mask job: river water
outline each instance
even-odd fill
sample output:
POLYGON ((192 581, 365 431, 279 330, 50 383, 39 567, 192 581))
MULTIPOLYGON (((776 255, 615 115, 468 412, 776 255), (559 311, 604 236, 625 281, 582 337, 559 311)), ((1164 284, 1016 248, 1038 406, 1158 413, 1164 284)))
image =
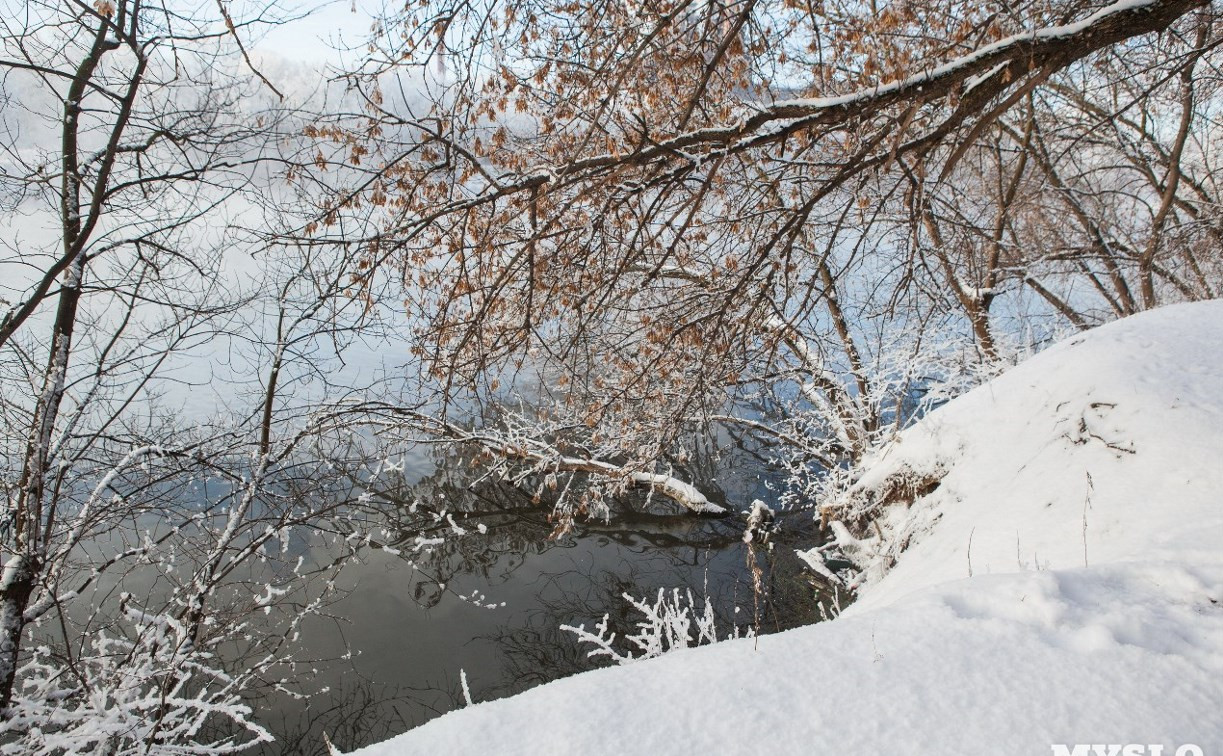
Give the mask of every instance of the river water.
MULTIPOLYGON (((465 674, 473 701, 487 701, 608 663, 589 654, 561 625, 594 625, 606 614, 622 639, 640 617, 622 595, 654 599, 659 589, 691 591, 700 609, 706 596, 715 610, 719 638, 751 631, 772 632, 819 620, 818 593, 805 575, 793 549, 814 545, 819 537, 809 512, 779 515, 771 549, 757 547, 754 557, 762 572, 764 593, 755 596, 742 517, 698 518, 637 496, 621 504, 608 522, 585 522, 560 540, 547 539, 552 527, 539 507, 530 505, 525 496, 504 487, 485 486, 472 493, 461 490, 449 494, 456 511, 483 512, 484 535, 460 518, 468 533, 422 556, 371 547, 341 573, 344 596, 331 607, 327 618, 311 618, 302 629, 302 656, 319 660, 297 669, 306 700, 273 695, 254 701, 258 721, 276 735, 278 743, 263 749, 266 754, 326 754, 324 735, 345 751, 393 736, 463 705, 460 676, 465 674)), ((736 483, 728 504, 742 510, 752 490, 764 491, 761 471, 722 471, 736 483)), ((417 484, 437 496, 436 480, 417 484)))

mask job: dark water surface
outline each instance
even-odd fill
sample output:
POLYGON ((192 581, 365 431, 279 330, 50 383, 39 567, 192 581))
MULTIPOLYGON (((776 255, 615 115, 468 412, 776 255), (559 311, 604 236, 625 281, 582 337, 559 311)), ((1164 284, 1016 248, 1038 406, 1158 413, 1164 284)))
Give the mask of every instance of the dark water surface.
MULTIPOLYGON (((455 519, 468 532, 424 554, 404 549, 397 555, 376 547, 363 550, 360 563, 346 567, 340 578, 345 595, 330 608, 330 618, 310 618, 302 630, 303 656, 318 659, 294 670, 309 698, 302 700, 276 694, 253 701, 259 722, 275 734, 278 742, 264 749, 267 754, 326 754, 324 732, 337 747, 346 751, 390 737, 463 705, 459 674, 464 671, 474 702, 504 697, 542 683, 608 664, 603 658, 592 659, 560 625, 594 625, 607 613, 620 639, 640 618, 621 594, 653 600, 659 588, 691 589, 699 609, 707 595, 716 613, 719 639, 757 626, 765 634, 819 620, 818 597, 793 552, 819 542, 810 513, 779 514, 772 549, 757 548, 755 558, 763 573, 765 595, 754 597, 747 548, 742 541, 744 517, 702 518, 677 512, 670 505, 638 499, 624 503, 608 522, 583 523, 561 540, 548 540, 552 527, 540 506, 527 506, 521 493, 486 487, 482 492, 449 491, 456 508, 469 514, 455 519), (474 528, 477 521, 487 526, 483 535, 474 528)), ((733 509, 756 484, 741 478, 733 509)))

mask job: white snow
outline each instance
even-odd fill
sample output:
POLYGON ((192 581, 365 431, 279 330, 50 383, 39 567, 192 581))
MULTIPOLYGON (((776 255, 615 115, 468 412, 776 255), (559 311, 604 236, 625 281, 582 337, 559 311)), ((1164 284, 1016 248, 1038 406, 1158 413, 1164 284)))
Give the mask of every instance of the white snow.
POLYGON ((861 600, 832 621, 771 636, 670 653, 648 662, 577 675, 504 700, 467 707, 358 754, 365 756, 412 753, 589 754, 755 753, 922 754, 1048 754, 1086 744, 1101 753, 1186 753, 1223 753, 1223 463, 1223 301, 1169 307, 1115 323, 1060 344, 933 413, 877 458, 854 488, 861 494, 900 469, 943 474, 940 487, 912 504, 891 504, 878 519, 882 542, 856 541, 865 570, 861 600), (901 540, 910 542, 891 569, 884 568, 901 540))
MULTIPOLYGON (((927 72, 918 73, 907 78, 846 94, 828 97, 800 98, 779 101, 772 106, 778 110, 793 107, 820 109, 840 107, 854 102, 876 98, 896 91, 918 87, 952 73, 966 68, 1020 42, 1065 38, 1084 32, 1116 15, 1130 13, 1154 4, 1155 0, 1119 0, 1077 22, 1034 30, 1010 36, 979 48, 968 54, 945 63, 927 72)), ((967 89, 975 87, 983 80, 969 77, 967 89)), ((983 74, 986 79, 999 69, 983 74)))
POLYGON ((868 489, 900 470, 947 470, 939 488, 909 509, 896 507, 880 521, 887 545, 912 535, 914 541, 891 571, 879 581, 882 564, 875 564, 855 613, 886 604, 916 589, 968 576, 989 573, 1072 568, 1117 562, 1162 560, 1187 563, 1223 564, 1223 301, 1164 308, 1111 324, 1061 343, 931 414, 872 462, 851 493, 868 489))

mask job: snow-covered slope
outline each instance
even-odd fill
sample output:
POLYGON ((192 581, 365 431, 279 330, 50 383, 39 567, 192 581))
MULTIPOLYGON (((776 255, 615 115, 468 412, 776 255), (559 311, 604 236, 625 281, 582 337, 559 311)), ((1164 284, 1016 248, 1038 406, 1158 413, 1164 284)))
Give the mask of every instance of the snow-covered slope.
POLYGON ((922 587, 979 574, 1068 568, 1135 560, 1217 561, 1223 557, 1223 300, 1168 307, 1107 325, 1059 344, 931 414, 864 467, 867 471, 840 504, 852 512, 902 473, 926 480, 941 478, 936 489, 912 505, 886 507, 861 540, 847 545, 867 567, 866 584, 855 613, 881 606, 922 587))
POLYGON ((1170 307, 1113 324, 1055 347, 933 414, 877 459, 840 511, 868 513, 876 538, 845 542, 868 569, 861 601, 835 621, 750 641, 730 642, 562 680, 509 699, 461 710, 359 754, 448 753, 615 753, 1050 754, 1056 744, 1163 745, 1169 756, 1180 746, 1197 745, 1205 755, 1223 752, 1223 471, 1223 302, 1170 307), (869 495, 903 471, 939 485, 916 500, 881 505, 869 495), (886 571, 900 542, 909 546, 886 571))

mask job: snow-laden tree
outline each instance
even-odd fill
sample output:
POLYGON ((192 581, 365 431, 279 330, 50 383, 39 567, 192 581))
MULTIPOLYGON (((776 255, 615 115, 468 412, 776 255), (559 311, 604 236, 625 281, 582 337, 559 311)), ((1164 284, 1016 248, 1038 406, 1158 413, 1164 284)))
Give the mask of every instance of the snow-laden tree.
POLYGON ((360 262, 344 250, 276 242, 276 230, 305 224, 307 202, 284 178, 310 162, 300 135, 309 118, 289 104, 246 51, 251 38, 289 14, 269 4, 247 19, 230 13, 229 4, 104 0, 8 4, 0 18, 0 211, 5 232, 0 246, 0 658, 0 740, 34 752, 104 753, 235 750, 268 737, 244 701, 256 688, 292 687, 295 640, 302 621, 334 599, 337 571, 367 545, 367 486, 388 469, 362 437, 363 403, 375 397, 372 380, 343 370, 342 356, 359 339, 375 339, 381 324, 368 287, 361 298, 349 291, 360 262), (321 560, 308 547, 321 541, 331 544, 321 560))
POLYGON ((821 0, 452 2, 427 0, 382 18, 368 61, 350 79, 365 99, 364 116, 313 128, 320 167, 348 166, 312 233, 326 235, 352 211, 379 208, 380 228, 356 240, 368 268, 401 281, 419 341, 417 353, 440 392, 428 415, 404 424, 481 447, 498 473, 536 488, 583 492, 557 512, 606 514, 594 497, 645 481, 663 493, 680 491, 686 434, 716 425, 757 436, 793 474, 790 497, 808 503, 910 418, 1061 332, 1171 300, 1213 296, 1220 281, 1213 161, 1217 19, 1203 0, 1036 0, 1014 3, 821 0), (491 418, 471 409, 498 404, 491 418))
POLYGON ((148 754, 150 746, 173 747, 176 752, 202 754, 229 752, 246 742, 271 741, 271 734, 251 720, 251 708, 239 698, 251 672, 228 673, 209 651, 195 650, 188 626, 168 615, 152 616, 130 606, 130 596, 124 596, 123 617, 126 626, 100 630, 80 647, 75 658, 67 661, 47 646, 36 647, 20 670, 21 684, 0 727, 10 740, 29 754, 148 754), (240 725, 241 734, 212 730, 218 718, 240 725))

